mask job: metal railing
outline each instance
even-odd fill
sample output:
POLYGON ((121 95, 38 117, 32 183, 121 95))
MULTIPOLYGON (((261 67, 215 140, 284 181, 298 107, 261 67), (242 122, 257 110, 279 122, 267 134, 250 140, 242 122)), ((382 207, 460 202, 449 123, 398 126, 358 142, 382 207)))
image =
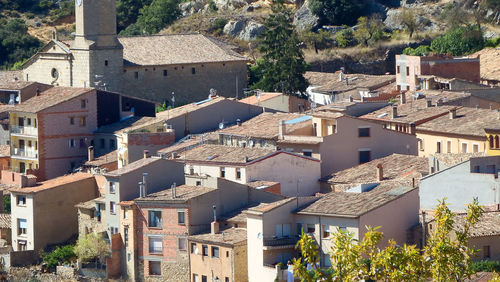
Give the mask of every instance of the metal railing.
POLYGON ((12 125, 11 128, 11 133, 16 134, 20 134, 36 136, 38 135, 38 128, 37 128, 30 126, 22 126, 12 125))
POLYGON ((294 245, 296 244, 298 240, 298 236, 291 236, 287 237, 283 237, 279 238, 276 237, 264 238, 263 242, 264 246, 279 246, 294 245))
POLYGON ((38 151, 36 150, 30 150, 15 148, 13 148, 12 155, 15 156, 28 158, 37 159, 38 157, 38 151))

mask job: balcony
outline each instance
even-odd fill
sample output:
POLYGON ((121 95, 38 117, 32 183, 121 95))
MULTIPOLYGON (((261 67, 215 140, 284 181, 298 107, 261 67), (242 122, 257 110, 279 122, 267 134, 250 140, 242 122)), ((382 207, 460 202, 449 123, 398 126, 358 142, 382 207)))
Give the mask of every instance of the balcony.
POLYGON ((38 128, 37 128, 30 126, 25 126, 11 125, 11 134, 29 136, 37 136, 38 134, 38 128))
POLYGON ((38 157, 38 150, 23 149, 17 148, 13 148, 12 155, 12 157, 22 158, 27 159, 31 159, 36 160, 38 157))
POLYGON ((269 247, 273 248, 274 247, 278 247, 285 248, 290 246, 294 247, 299 239, 298 236, 292 236, 288 237, 284 237, 278 238, 276 237, 264 238, 263 243, 264 247, 269 247))

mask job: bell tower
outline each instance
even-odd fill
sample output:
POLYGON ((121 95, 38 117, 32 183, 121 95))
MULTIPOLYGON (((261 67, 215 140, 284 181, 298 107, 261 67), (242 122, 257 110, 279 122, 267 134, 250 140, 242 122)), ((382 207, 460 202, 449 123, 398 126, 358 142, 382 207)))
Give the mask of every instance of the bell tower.
POLYGON ((74 58, 73 67, 73 86, 78 87, 94 87, 104 89, 111 91, 119 91, 120 80, 123 72, 123 48, 117 38, 116 23, 116 13, 115 0, 75 0, 75 10, 76 26, 75 39, 70 48, 74 58))

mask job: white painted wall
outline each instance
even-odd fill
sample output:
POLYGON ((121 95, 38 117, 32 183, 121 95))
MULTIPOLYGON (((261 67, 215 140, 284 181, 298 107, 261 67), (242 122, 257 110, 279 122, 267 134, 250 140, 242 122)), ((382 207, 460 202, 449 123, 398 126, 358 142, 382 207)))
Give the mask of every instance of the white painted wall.
POLYGON ((11 227, 12 233, 11 231, 12 246, 14 251, 18 251, 18 240, 27 240, 27 250, 34 250, 34 229, 33 200, 33 195, 26 195, 26 206, 18 206, 16 198, 17 194, 11 193, 11 227), (27 234, 19 236, 18 233, 18 226, 17 219, 27 219, 27 234))

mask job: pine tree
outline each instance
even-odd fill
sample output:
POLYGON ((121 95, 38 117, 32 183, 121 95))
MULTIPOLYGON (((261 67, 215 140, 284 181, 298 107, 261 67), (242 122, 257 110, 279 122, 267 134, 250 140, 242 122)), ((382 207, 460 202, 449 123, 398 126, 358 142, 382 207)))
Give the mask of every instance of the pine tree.
POLYGON ((263 55, 262 61, 261 59, 252 70, 259 80, 252 87, 266 91, 277 91, 289 94, 299 95, 303 94, 308 86, 308 83, 304 76, 307 67, 297 34, 291 20, 291 11, 284 6, 282 1, 275 1, 272 7, 272 13, 265 23, 266 31, 259 37, 259 50, 263 55))

